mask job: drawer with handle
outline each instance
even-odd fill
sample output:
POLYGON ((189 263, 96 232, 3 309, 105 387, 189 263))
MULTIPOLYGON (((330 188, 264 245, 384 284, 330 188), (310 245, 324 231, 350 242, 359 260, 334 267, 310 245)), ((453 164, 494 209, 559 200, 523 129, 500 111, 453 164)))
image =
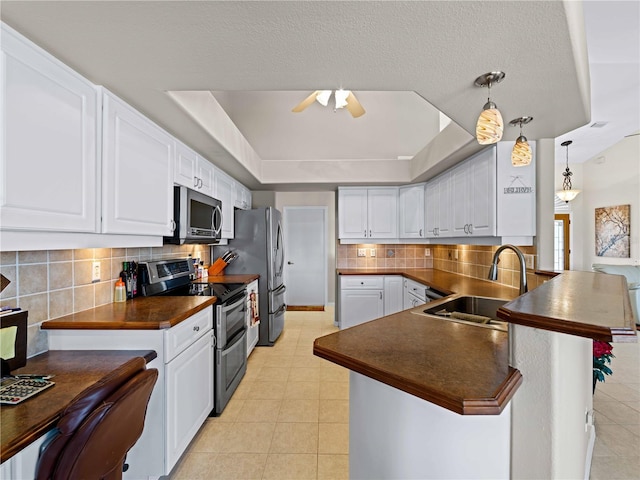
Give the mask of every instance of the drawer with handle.
POLYGON ((384 280, 382 276, 372 275, 350 275, 348 276, 341 276, 341 280, 340 285, 342 289, 348 288, 369 289, 384 289, 384 280))
POLYGON ((191 345, 198 339, 212 329, 213 323, 213 307, 210 306, 197 313, 175 326, 169 329, 164 332, 165 360, 166 364, 191 345))

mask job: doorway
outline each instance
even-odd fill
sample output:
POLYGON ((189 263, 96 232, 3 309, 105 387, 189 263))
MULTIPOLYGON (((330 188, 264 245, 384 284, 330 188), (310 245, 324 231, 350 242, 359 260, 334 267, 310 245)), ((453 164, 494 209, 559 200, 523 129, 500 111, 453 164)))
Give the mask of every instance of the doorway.
POLYGON ((285 240, 285 270, 286 298, 287 310, 323 310, 326 304, 327 294, 327 228, 328 208, 323 206, 285 207, 283 209, 283 225, 285 240))
POLYGON ((554 270, 570 270, 570 214, 554 214, 554 270))

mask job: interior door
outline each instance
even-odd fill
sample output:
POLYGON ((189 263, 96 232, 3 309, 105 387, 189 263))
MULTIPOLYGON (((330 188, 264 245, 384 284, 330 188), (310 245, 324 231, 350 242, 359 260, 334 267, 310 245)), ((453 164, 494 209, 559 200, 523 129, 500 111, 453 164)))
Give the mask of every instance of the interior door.
POLYGON ((313 309, 323 309, 326 303, 327 267, 326 233, 328 212, 326 207, 318 206, 309 207, 284 207, 285 241, 287 248, 285 255, 286 302, 288 310, 313 309))

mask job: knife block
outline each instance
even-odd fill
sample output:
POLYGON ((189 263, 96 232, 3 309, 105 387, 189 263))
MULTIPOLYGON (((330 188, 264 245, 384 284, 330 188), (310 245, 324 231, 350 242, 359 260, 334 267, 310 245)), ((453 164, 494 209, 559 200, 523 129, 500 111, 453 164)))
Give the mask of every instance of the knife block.
POLYGON ((209 267, 208 272, 209 276, 211 276, 222 275, 224 270, 227 265, 227 263, 220 258, 217 258, 213 264, 209 267))

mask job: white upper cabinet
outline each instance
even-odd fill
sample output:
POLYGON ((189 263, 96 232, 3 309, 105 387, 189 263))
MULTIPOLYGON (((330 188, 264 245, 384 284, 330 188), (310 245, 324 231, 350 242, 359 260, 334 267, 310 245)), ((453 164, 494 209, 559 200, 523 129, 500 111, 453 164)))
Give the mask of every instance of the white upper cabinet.
POLYGON ((399 192, 399 222, 400 238, 426 238, 425 231, 425 184, 421 183, 407 186, 400 187, 399 192))
POLYGON ((97 136, 99 101, 97 90, 91 83, 2 23, 1 27, 2 70, 0 101, 0 124, 2 124, 0 161, 2 172, 0 183, 0 213, 2 229, 31 230, 69 232, 99 232, 98 176, 98 155, 97 136))
POLYGON ((215 184, 214 193, 214 197, 222 202, 222 208, 223 220, 222 225, 221 238, 226 239, 230 239, 234 238, 234 224, 235 180, 219 169, 215 169, 215 175, 214 180, 215 184))
POLYGON ((451 200, 453 209, 452 216, 453 221, 451 237, 478 236, 496 236, 496 147, 491 147, 483 151, 453 168, 450 173, 451 177, 451 200))
POLYGON ((251 209, 252 201, 252 195, 250 190, 246 187, 240 183, 236 182, 235 187, 235 207, 244 210, 251 209))
POLYGON ((448 171, 426 183, 425 191, 425 229, 427 238, 445 238, 451 236, 451 212, 452 208, 450 196, 451 184, 451 175, 448 171))
POLYGON ((206 195, 213 197, 214 185, 214 177, 215 167, 209 161, 202 157, 185 145, 180 142, 176 141, 176 146, 174 170, 174 183, 196 190, 206 195))
POLYGON ((338 189, 339 238, 379 239, 384 238, 397 238, 398 234, 398 187, 360 188, 343 187, 338 189))
POLYGON ((102 229, 104 233, 150 235, 171 235, 175 224, 173 220, 174 138, 141 114, 106 90, 103 96, 103 132, 102 167, 103 179, 102 186, 103 220, 102 229))

